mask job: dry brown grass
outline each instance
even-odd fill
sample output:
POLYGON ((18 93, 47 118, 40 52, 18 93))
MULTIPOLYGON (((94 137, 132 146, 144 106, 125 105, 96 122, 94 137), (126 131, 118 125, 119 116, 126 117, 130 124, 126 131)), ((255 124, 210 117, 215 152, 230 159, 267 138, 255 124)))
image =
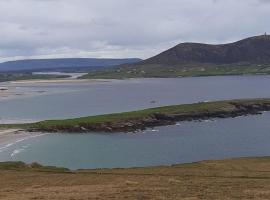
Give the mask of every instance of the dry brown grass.
POLYGON ((138 168, 128 169, 96 170, 88 170, 73 172, 41 172, 28 170, 24 171, 8 170, 0 170, 0 200, 75 200, 110 199, 122 200, 136 199, 140 200, 149 199, 158 200, 173 199, 195 200, 202 199, 264 199, 270 199, 270 158, 243 158, 239 159, 220 161, 206 161, 198 163, 179 165, 171 167, 138 168))

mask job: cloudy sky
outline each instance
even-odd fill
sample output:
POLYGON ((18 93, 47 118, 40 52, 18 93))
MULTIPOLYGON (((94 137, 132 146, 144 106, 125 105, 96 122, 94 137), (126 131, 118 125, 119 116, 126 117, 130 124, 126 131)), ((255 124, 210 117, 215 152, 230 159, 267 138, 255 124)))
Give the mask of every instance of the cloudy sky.
POLYGON ((77 57, 110 57, 115 58, 134 57, 147 58, 179 43, 189 41, 211 43, 222 43, 234 41, 246 37, 270 32, 269 16, 270 12, 270 0, 0 0, 0 62, 17 59, 34 58, 77 57))

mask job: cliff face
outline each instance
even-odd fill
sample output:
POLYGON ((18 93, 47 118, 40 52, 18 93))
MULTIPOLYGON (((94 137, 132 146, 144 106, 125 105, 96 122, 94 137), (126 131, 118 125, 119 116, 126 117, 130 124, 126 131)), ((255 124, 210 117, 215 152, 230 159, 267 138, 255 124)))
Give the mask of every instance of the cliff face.
POLYGON ((270 63, 270 35, 263 35, 249 38, 233 43, 227 44, 215 45, 195 43, 183 43, 176 46, 158 55, 138 63, 136 66, 143 65, 150 65, 154 64, 165 65, 193 64, 200 63, 225 64, 238 63, 253 63, 260 64, 270 63))

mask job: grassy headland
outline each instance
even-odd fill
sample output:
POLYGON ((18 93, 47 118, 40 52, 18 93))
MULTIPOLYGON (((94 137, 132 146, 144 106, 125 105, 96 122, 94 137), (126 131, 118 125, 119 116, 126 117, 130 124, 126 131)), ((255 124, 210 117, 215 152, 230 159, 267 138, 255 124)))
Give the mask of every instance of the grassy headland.
POLYGON ((57 170, 35 165, 28 165, 21 163, 0 163, 0 199, 10 200, 21 199, 19 200, 38 199, 62 200, 81 199, 114 199, 123 200, 142 199, 157 200, 166 199, 171 200, 180 199, 189 200, 212 199, 270 199, 270 157, 263 157, 261 158, 245 158, 216 161, 206 161, 188 164, 183 164, 170 166, 123 169, 105 169, 89 170, 67 171, 61 169, 57 170))
POLYGON ((120 113, 103 115, 62 120, 50 120, 38 122, 37 123, 25 124, 1 125, 0 128, 22 128, 27 129, 30 131, 55 132, 88 132, 92 131, 99 132, 127 132, 141 130, 152 127, 173 124, 179 121, 204 120, 214 118, 225 118, 253 114, 258 114, 262 111, 270 111, 270 99, 244 99, 242 100, 234 100, 211 102, 203 102, 191 104, 167 106, 147 109, 137 111, 120 113))

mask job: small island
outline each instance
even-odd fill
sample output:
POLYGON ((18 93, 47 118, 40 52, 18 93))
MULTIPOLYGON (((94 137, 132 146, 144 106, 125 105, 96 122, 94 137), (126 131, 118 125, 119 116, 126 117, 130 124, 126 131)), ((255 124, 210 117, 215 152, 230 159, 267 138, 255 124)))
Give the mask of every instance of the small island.
POLYGON ((68 132, 72 133, 89 132, 133 132, 155 127, 159 126, 170 125, 183 121, 206 120, 216 118, 227 118, 248 115, 253 115, 260 114, 264 111, 270 111, 270 99, 244 99, 240 100, 232 100, 209 102, 202 102, 191 104, 176 105, 153 108, 137 111, 103 115, 61 120, 50 120, 38 122, 36 123, 20 124, 0 125, 0 128, 15 128, 24 129, 31 132, 68 132))

